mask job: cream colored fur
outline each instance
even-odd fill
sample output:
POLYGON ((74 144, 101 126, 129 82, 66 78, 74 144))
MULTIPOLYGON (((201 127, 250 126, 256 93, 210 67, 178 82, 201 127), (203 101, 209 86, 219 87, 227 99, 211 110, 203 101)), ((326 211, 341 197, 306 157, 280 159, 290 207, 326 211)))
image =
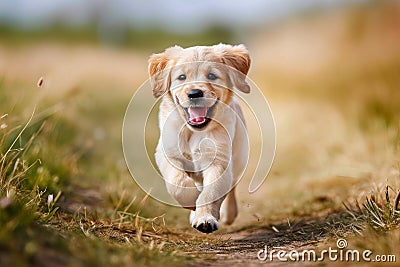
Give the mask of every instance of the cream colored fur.
POLYGON ((155 155, 156 161, 160 171, 165 180, 168 192, 181 205, 186 208, 191 209, 190 220, 191 225, 200 231, 208 233, 219 229, 218 220, 230 225, 236 218, 238 211, 235 195, 235 188, 237 181, 241 176, 247 162, 248 149, 244 141, 248 139, 242 112, 233 90, 239 90, 247 93, 250 89, 245 80, 250 64, 250 59, 247 49, 242 45, 235 46, 219 44, 214 46, 204 46, 192 47, 184 49, 176 46, 168 49, 163 53, 152 55, 149 61, 149 69, 154 97, 162 97, 159 115, 160 138, 155 155), (202 129, 197 129, 188 124, 187 109, 191 104, 188 94, 191 89, 200 89, 204 94, 204 105, 208 110, 212 110, 211 120, 202 129), (209 80, 210 71, 217 76, 217 80, 209 80), (185 81, 178 79, 181 74, 185 75, 185 81))

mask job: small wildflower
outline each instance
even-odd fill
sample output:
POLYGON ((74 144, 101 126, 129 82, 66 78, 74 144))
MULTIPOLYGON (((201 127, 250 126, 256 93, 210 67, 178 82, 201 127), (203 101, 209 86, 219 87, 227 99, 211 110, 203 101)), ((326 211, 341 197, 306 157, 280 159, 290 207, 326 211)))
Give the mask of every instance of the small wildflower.
POLYGON ((54 199, 54 195, 53 194, 49 194, 48 197, 47 201, 48 205, 51 205, 53 203, 54 199))

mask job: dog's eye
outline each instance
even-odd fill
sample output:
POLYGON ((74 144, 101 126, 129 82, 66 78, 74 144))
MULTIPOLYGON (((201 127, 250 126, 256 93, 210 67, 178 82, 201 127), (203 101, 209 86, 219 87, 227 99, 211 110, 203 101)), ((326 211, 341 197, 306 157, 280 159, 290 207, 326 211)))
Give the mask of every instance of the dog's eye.
POLYGON ((178 80, 185 80, 186 79, 186 75, 184 74, 182 74, 178 76, 178 80))
POLYGON ((217 76, 215 74, 211 73, 210 72, 207 76, 208 79, 211 80, 216 80, 217 78, 217 76))

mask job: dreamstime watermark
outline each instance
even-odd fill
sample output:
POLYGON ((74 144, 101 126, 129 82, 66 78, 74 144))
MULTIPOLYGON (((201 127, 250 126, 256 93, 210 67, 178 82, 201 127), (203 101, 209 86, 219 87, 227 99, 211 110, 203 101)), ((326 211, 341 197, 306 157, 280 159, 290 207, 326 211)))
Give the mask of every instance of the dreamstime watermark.
POLYGON ((329 247, 320 251, 317 251, 313 249, 306 249, 301 251, 295 250, 290 250, 288 251, 278 247, 269 248, 267 245, 262 249, 258 251, 257 256, 258 260, 263 261, 279 261, 283 262, 292 261, 299 261, 322 262, 326 260, 334 262, 338 261, 343 262, 396 262, 396 255, 391 254, 387 255, 378 254, 373 256, 373 251, 366 249, 368 250, 347 249, 348 244, 346 239, 338 239, 336 243, 336 248, 329 247))

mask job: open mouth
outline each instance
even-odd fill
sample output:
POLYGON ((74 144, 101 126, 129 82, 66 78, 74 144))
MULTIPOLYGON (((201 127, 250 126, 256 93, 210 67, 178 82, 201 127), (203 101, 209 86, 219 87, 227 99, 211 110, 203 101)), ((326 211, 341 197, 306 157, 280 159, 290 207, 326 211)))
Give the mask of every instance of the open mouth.
POLYGON ((202 128, 206 126, 211 120, 212 114, 215 107, 218 101, 217 99, 214 104, 210 107, 202 106, 190 106, 186 108, 181 105, 186 114, 187 123, 191 126, 195 128, 202 128))

